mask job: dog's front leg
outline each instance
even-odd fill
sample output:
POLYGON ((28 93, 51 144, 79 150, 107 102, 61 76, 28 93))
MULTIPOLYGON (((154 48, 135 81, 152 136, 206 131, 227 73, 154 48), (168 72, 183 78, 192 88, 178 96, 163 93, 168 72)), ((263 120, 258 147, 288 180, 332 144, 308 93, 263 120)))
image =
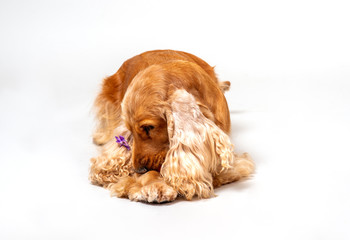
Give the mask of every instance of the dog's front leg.
POLYGON ((110 184, 108 188, 110 189, 112 195, 119 197, 123 197, 128 198, 133 201, 145 202, 150 203, 157 203, 170 202, 175 200, 177 196, 177 192, 170 186, 163 179, 158 172, 154 171, 150 171, 142 175, 138 174, 120 179, 116 184, 110 184))

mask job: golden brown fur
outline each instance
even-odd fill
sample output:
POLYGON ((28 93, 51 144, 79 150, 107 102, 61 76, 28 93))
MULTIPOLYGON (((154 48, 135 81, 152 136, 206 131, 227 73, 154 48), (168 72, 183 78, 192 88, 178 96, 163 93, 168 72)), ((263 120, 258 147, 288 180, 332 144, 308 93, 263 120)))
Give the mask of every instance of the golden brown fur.
POLYGON ((254 169, 254 164, 247 154, 238 156, 233 151, 233 147, 227 134, 230 130, 230 117, 228 107, 223 92, 229 88, 230 82, 219 82, 212 67, 196 56, 183 52, 167 50, 158 50, 144 53, 126 61, 114 75, 104 80, 101 92, 95 102, 98 124, 94 136, 94 142, 101 147, 101 155, 91 160, 90 180, 95 184, 110 188, 113 195, 138 201, 155 202, 171 201, 175 199, 178 193, 191 200, 193 196, 206 198, 213 196, 213 188, 239 179, 250 175, 254 169), (125 147, 120 147, 115 141, 114 136, 122 135, 128 140, 132 150, 128 151, 125 147))

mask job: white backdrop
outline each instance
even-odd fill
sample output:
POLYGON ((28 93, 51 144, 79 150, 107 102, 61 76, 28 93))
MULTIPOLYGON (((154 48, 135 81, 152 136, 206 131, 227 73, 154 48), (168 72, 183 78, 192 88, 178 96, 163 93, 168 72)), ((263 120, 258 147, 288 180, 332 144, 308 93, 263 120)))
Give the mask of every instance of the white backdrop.
POLYGON ((0 239, 242 239, 350 239, 350 177, 348 173, 350 165, 349 143, 350 129, 350 59, 349 6, 347 1, 271 1, 191 1, 187 0, 169 1, 19 1, 0 1, 0 132, 0 239), (248 151, 257 163, 257 171, 252 179, 227 185, 216 190, 217 198, 189 202, 180 200, 170 204, 150 205, 109 197, 108 191, 89 184, 87 177, 90 158, 96 153, 91 141, 93 119, 90 110, 103 78, 114 73, 125 60, 141 52, 155 49, 175 49, 191 52, 215 66, 220 79, 232 81, 232 89, 226 95, 232 115, 232 139, 238 152, 248 151))

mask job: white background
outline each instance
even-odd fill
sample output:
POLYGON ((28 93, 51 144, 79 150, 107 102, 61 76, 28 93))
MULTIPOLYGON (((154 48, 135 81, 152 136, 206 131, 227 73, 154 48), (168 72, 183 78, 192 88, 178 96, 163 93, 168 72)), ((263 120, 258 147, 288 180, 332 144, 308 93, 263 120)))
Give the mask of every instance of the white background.
POLYGON ((350 239, 350 156, 349 152, 350 134, 350 32, 350 10, 347 1, 296 1, 192 1, 188 0, 166 1, 23 1, 8 1, 0 1, 0 150, 0 239, 318 239, 350 239), (191 52, 215 66, 220 79, 232 81, 231 91, 226 94, 232 114, 232 139, 238 152, 248 151, 256 161, 257 171, 252 179, 227 185, 216 190, 217 198, 194 201, 179 200, 171 204, 149 205, 110 197, 107 190, 90 185, 87 178, 90 157, 96 154, 91 138, 93 119, 90 110, 103 78, 114 73, 125 60, 144 51, 155 49, 175 49, 191 52))

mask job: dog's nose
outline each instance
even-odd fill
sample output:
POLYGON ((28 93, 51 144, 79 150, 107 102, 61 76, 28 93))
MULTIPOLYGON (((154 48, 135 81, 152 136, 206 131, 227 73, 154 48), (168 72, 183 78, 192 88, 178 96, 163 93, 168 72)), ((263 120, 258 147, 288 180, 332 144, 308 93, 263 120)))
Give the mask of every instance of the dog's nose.
POLYGON ((135 172, 141 174, 145 173, 149 170, 148 169, 144 167, 140 167, 142 168, 135 169, 135 172))

